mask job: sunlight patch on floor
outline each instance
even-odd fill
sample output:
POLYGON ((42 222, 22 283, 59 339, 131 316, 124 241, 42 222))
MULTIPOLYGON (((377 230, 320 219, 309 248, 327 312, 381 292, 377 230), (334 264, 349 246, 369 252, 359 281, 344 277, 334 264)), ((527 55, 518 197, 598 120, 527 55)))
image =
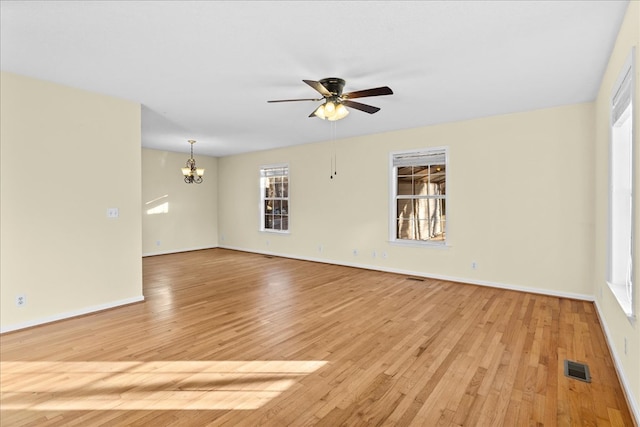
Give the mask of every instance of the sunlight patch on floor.
POLYGON ((105 361, 86 362, 24 361, 1 361, 0 366, 0 409, 5 410, 236 410, 257 409, 293 386, 303 378, 324 366, 328 362, 322 361, 153 361, 149 362, 105 361))

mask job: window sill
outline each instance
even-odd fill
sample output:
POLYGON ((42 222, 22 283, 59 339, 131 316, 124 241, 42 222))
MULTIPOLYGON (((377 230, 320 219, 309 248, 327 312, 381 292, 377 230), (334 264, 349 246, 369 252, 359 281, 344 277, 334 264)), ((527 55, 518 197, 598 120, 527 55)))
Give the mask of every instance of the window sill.
POLYGON ((622 310, 627 317, 631 321, 635 321, 635 315, 633 312, 633 303, 627 294, 626 286, 617 284, 614 284, 607 281, 607 285, 615 297, 622 310))
POLYGON ((282 231, 284 230, 278 230, 262 229, 261 232, 277 234, 288 235, 290 234, 290 230, 282 231))
POLYGON ((390 240, 389 243, 393 245, 399 246, 410 247, 431 248, 438 249, 447 249, 453 247, 449 243, 445 242, 438 242, 420 241, 398 240, 390 240))

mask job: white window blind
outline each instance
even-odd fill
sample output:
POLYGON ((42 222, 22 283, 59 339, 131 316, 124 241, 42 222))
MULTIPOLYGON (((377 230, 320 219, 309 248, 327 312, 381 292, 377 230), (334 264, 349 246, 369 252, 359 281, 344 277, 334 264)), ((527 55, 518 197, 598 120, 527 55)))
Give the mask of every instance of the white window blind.
POLYGON ((418 153, 396 154, 393 158, 393 166, 396 167, 419 166, 442 165, 446 163, 446 156, 444 152, 438 152, 430 153, 418 153))
POLYGON ((632 87, 632 75, 631 68, 629 68, 622 80, 619 87, 613 97, 612 102, 612 123, 616 123, 624 113, 627 108, 631 103, 632 87))

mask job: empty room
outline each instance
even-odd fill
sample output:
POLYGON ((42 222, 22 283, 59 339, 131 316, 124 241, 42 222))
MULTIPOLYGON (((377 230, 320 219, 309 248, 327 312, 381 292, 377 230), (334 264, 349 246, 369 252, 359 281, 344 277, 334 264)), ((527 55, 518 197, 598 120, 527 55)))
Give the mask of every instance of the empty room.
POLYGON ((640 419, 640 340, 638 287, 640 155, 640 1, 21 1, 1 0, 0 9, 0 426, 638 426, 640 419))

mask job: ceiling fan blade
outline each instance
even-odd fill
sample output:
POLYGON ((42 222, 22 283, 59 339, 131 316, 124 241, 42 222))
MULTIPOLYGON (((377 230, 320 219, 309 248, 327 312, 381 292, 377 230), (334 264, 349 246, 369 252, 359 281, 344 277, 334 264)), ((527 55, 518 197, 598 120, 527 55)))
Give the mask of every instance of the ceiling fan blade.
POLYGON ((394 93, 389 87, 386 86, 364 90, 347 93, 342 95, 342 99, 348 99, 366 97, 386 95, 390 95, 394 93))
POLYGON ((343 99, 342 104, 348 107, 354 108, 368 113, 373 114, 380 110, 380 108, 360 103, 353 101, 348 100, 344 100, 343 99))
POLYGON ((307 80, 303 80, 303 81, 325 97, 329 97, 333 95, 333 94, 326 89, 321 83, 317 81, 307 80))
POLYGON ((306 99, 294 99, 274 100, 269 100, 266 102, 271 103, 285 102, 304 101, 320 101, 324 99, 324 98, 315 99, 313 98, 308 98, 306 99))

